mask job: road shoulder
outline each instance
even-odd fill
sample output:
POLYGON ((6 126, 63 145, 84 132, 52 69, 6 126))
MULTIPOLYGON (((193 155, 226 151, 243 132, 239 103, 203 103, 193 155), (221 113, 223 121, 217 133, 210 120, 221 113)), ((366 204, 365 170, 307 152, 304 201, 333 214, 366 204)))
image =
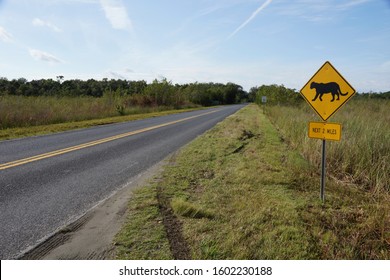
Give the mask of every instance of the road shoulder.
POLYGON ((113 259, 115 247, 113 243, 114 237, 121 228, 126 218, 127 214, 128 202, 132 196, 134 190, 139 187, 144 185, 150 180, 161 170, 166 162, 166 159, 153 166, 143 173, 131 179, 118 190, 105 199, 101 201, 86 213, 71 223, 55 232, 55 233, 46 238, 35 247, 31 248, 20 256, 19 259, 32 259, 61 260, 86 260, 113 259))

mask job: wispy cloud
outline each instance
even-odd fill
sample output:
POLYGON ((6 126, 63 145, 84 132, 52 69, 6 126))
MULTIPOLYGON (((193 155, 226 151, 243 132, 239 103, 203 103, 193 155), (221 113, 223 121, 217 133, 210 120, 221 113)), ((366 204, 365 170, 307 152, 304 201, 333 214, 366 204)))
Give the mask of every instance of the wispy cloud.
POLYGON ((215 12, 221 9, 221 7, 219 6, 211 6, 209 7, 204 9, 199 12, 196 16, 197 17, 201 17, 206 16, 215 12))
POLYGON ((264 9, 273 1, 271 0, 266 0, 258 9, 254 11, 250 17, 244 22, 233 32, 228 36, 228 39, 232 38, 235 35, 243 28, 249 23, 264 9))
POLYGON ((33 25, 39 27, 47 27, 56 32, 61 32, 62 30, 58 27, 52 23, 48 21, 45 21, 39 18, 34 18, 32 22, 33 25))
POLYGON ((13 42, 12 35, 8 32, 2 27, 0 25, 0 40, 7 43, 13 42))
POLYGON ((104 11, 106 17, 114 29, 125 30, 132 30, 132 23, 129 17, 128 16, 126 8, 123 3, 122 0, 100 0, 100 3, 104 11))
POLYGON ((327 21, 332 20, 336 17, 338 17, 340 12, 343 12, 368 3, 374 0, 320 0, 316 1, 308 0, 301 0, 295 1, 285 0, 278 2, 277 9, 280 15, 299 17, 312 22, 327 21))
POLYGON ((120 73, 115 71, 109 71, 105 74, 107 75, 111 78, 116 79, 126 80, 126 77, 120 73))
POLYGON ((389 73, 390 71, 390 60, 388 61, 387 61, 383 63, 382 63, 380 67, 382 71, 387 70, 389 73))
POLYGON ((341 10, 350 8, 355 6, 364 4, 372 0, 355 0, 353 1, 347 1, 344 3, 337 5, 336 7, 341 10))
POLYGON ((30 54, 34 59, 46 62, 53 63, 63 63, 63 61, 55 56, 49 53, 39 50, 34 49, 30 49, 29 52, 30 54))

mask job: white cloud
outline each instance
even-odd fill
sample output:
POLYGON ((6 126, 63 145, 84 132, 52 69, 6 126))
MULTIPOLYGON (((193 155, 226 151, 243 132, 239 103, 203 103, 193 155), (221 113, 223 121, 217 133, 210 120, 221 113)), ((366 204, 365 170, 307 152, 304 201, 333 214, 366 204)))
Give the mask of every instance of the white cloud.
POLYGON ((228 38, 231 38, 236 34, 250 22, 264 9, 273 1, 271 0, 266 0, 258 9, 254 11, 250 17, 237 28, 234 32, 230 34, 228 38))
POLYGON ((0 40, 4 42, 9 43, 13 41, 12 36, 11 34, 7 32, 4 28, 0 26, 0 40))
POLYGON ((131 30, 132 28, 132 23, 129 17, 128 16, 127 11, 121 0, 100 0, 100 3, 104 11, 106 17, 114 29, 125 30, 131 30))
POLYGON ((51 54, 47 53, 46 52, 34 49, 30 49, 29 52, 30 54, 34 59, 43 61, 51 63, 63 63, 63 61, 51 54))
POLYGON ((61 32, 61 29, 55 25, 48 21, 45 21, 39 18, 34 18, 32 22, 33 25, 39 27, 47 27, 51 29, 56 32, 61 32))

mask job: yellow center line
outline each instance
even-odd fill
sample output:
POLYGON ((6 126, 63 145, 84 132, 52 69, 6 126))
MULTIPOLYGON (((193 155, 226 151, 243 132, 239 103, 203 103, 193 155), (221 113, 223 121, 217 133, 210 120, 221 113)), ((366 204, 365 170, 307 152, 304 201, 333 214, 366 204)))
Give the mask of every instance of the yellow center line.
POLYGON ((130 136, 138 134, 159 128, 175 124, 182 122, 199 117, 214 113, 220 111, 221 109, 209 112, 194 116, 185 118, 178 120, 154 126, 141 129, 134 131, 116 135, 109 137, 89 142, 74 146, 42 154, 6 163, 0 164, 0 170, 4 170, 10 168, 26 164, 32 162, 56 156, 86 148, 94 146, 119 139, 130 136))

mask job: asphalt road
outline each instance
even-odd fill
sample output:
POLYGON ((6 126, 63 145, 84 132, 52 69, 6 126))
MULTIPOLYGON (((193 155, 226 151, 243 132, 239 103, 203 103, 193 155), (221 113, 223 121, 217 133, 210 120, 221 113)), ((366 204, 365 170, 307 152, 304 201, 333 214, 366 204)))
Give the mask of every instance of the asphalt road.
POLYGON ((100 126, 86 129, 0 142, 0 259, 13 259, 77 218, 117 190, 122 188, 135 177, 213 126, 244 106, 242 104, 203 110, 117 124, 100 126))

